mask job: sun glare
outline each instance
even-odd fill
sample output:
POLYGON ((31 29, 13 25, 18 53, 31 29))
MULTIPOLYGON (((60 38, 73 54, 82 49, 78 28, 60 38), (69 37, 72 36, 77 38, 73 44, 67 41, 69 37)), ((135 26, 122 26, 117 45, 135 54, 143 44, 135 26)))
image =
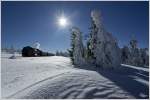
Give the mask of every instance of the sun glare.
POLYGON ((59 25, 63 27, 65 27, 67 24, 67 19, 65 17, 61 17, 60 19, 59 17, 59 25))

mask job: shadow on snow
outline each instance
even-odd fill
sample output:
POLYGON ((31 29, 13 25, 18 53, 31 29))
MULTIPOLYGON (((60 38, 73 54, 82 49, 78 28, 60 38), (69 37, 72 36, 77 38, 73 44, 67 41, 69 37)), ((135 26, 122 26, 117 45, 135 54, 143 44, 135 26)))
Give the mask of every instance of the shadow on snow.
POLYGON ((137 79, 141 79, 145 81, 149 82, 149 72, 137 69, 134 68, 121 65, 119 68, 120 69, 113 69, 113 70, 97 68, 98 67, 94 67, 90 69, 88 68, 90 67, 83 68, 79 67, 75 67, 78 68, 88 70, 96 71, 98 73, 104 77, 108 79, 113 82, 118 86, 129 93, 136 98, 140 99, 141 98, 145 98, 145 99, 149 98, 149 85, 147 84, 145 84, 137 80, 137 79))

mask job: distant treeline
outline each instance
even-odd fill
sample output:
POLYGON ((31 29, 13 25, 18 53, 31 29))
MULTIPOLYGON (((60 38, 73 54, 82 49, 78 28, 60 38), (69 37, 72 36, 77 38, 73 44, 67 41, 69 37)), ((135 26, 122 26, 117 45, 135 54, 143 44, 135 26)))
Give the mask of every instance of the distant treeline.
POLYGON ((70 57, 69 56, 69 52, 56 51, 55 55, 58 56, 70 57))
POLYGON ((4 52, 11 53, 11 54, 15 52, 20 53, 21 53, 21 49, 17 49, 12 46, 10 48, 6 48, 5 46, 5 48, 1 48, 1 52, 4 52))

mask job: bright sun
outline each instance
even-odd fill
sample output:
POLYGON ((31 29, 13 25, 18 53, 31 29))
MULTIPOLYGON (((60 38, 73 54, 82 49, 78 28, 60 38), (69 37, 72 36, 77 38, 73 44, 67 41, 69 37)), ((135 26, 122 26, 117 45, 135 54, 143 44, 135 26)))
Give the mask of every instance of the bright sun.
POLYGON ((65 26, 67 25, 67 19, 65 17, 61 17, 60 19, 59 17, 59 25, 64 27, 65 26))

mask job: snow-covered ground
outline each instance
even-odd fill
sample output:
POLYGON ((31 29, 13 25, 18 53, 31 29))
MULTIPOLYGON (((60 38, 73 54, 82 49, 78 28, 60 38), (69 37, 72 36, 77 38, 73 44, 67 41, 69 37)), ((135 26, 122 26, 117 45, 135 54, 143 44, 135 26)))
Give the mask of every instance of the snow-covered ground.
POLYGON ((69 58, 65 57, 51 56, 53 57, 22 57, 18 55, 17 54, 17 59, 10 59, 8 58, 12 55, 10 54, 2 54, 1 61, 2 65, 1 70, 2 97, 5 98, 31 98, 29 99, 37 98, 35 99, 42 98, 97 98, 148 98, 149 96, 149 73, 148 68, 141 68, 122 64, 121 68, 118 70, 112 70, 114 71, 106 70, 94 71, 85 69, 81 69, 74 67, 71 63, 69 58))

